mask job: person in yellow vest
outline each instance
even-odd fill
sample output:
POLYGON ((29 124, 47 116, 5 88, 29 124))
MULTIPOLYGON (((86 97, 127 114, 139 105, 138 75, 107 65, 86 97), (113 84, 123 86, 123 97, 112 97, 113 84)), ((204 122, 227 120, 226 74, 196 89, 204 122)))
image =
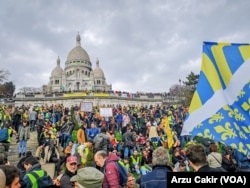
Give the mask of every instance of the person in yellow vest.
POLYGON ((130 166, 132 170, 132 172, 136 172, 138 175, 141 174, 140 168, 141 166, 141 157, 139 155, 137 150, 134 150, 133 156, 132 154, 130 157, 130 166))
POLYGON ((29 120, 29 113, 27 109, 25 109, 25 110, 22 117, 23 117, 23 121, 25 118, 25 120, 29 120))
POLYGON ((94 155, 93 146, 93 142, 92 140, 88 140, 86 143, 82 144, 77 147, 77 153, 80 155, 78 156, 80 159, 80 166, 77 168, 81 168, 89 166, 93 166, 94 164, 94 155))
MULTIPOLYGON (((35 173, 38 177, 42 177, 47 175, 47 172, 41 168, 41 164, 39 162, 35 157, 31 156, 26 159, 25 160, 23 164, 24 164, 24 168, 26 169, 26 173, 24 177, 23 178, 24 183, 25 187, 26 188, 38 188, 38 184, 37 179, 33 173, 35 173)), ((53 184, 52 178, 51 180, 52 184, 53 184)), ((50 186, 52 186, 51 184, 50 186)))
POLYGON ((3 120, 4 114, 2 110, 0 110, 0 126, 1 128, 3 124, 3 120))
POLYGON ((167 116, 169 123, 170 128, 172 128, 173 127, 175 123, 175 119, 171 110, 169 110, 167 114, 167 116))
POLYGON ((3 126, 5 123, 12 124, 12 117, 10 113, 10 109, 9 108, 7 109, 3 108, 5 109, 0 113, 0 126, 3 126))
POLYGON ((45 128, 44 126, 44 129, 40 136, 40 141, 39 145, 43 145, 46 141, 46 140, 48 137, 48 135, 50 140, 51 136, 50 127, 46 126, 45 128))
POLYGON ((149 151, 146 149, 145 148, 142 152, 141 164, 141 168, 140 168, 142 176, 143 175, 144 175, 148 173, 150 171, 152 171, 152 166, 151 168, 152 162, 152 156, 150 156, 150 151, 149 151))
POLYGON ((4 150, 4 156, 7 157, 8 157, 9 148, 10 146, 11 138, 12 134, 17 134, 17 132, 13 129, 9 123, 10 122, 5 122, 3 125, 3 129, 8 129, 7 131, 8 135, 7 140, 3 141, 0 142, 0 145, 3 146, 4 150))
POLYGON ((129 158, 128 157, 124 157, 124 159, 121 159, 118 161, 120 165, 121 164, 126 170, 128 174, 131 170, 130 169, 129 158))
POLYGON ((57 148, 59 145, 59 135, 58 131, 56 127, 56 124, 54 123, 53 122, 49 132, 51 133, 51 139, 53 139, 55 144, 56 144, 57 148))

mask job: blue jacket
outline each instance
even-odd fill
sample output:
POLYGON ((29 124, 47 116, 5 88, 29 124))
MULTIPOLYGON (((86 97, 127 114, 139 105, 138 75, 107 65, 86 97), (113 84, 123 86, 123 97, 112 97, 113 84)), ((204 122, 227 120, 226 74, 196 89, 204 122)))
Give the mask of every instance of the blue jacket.
POLYGON ((121 113, 120 113, 118 114, 117 114, 116 118, 115 118, 117 123, 121 123, 123 121, 123 117, 121 113))
POLYGON ((87 134, 89 139, 94 140, 94 138, 95 138, 98 133, 99 135, 99 131, 100 132, 98 128, 94 127, 96 128, 93 128, 87 129, 87 134))
POLYGON ((168 172, 172 172, 172 169, 168 166, 154 166, 152 171, 147 173, 146 175, 142 175, 140 181, 140 188, 149 188, 153 187, 160 188, 167 188, 167 174, 168 172))
POLYGON ((235 157, 237 161, 238 165, 239 168, 246 169, 250 168, 250 160, 246 157, 248 156, 239 151, 235 149, 234 152, 235 157))

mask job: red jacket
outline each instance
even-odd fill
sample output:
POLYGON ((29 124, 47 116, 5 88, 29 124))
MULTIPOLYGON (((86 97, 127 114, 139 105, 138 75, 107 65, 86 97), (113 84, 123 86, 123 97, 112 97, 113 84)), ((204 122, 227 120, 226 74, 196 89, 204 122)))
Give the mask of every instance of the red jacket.
POLYGON ((104 166, 104 173, 103 188, 123 188, 121 187, 123 186, 119 185, 120 179, 120 175, 118 169, 118 168, 115 162, 118 162, 119 158, 113 153, 111 153, 106 160, 104 166))

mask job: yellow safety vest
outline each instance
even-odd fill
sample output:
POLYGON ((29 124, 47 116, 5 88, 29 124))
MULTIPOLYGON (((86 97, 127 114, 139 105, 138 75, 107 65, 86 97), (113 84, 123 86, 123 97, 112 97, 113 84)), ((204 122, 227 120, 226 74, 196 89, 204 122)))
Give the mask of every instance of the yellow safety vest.
POLYGON ((8 128, 8 138, 7 142, 10 143, 11 142, 11 138, 12 130, 11 128, 8 128))
MULTIPOLYGON (((81 157, 81 162, 84 166, 87 162, 87 155, 89 154, 89 149, 85 144, 84 152, 83 150, 85 157, 86 155, 86 158, 81 157)), ((77 150, 79 154, 79 150, 82 148, 78 146, 77 150)))
POLYGON ((128 172, 130 167, 128 162, 126 165, 124 162, 125 161, 120 160, 117 162, 122 165, 128 172))
POLYGON ((12 121, 12 117, 11 116, 7 116, 4 114, 0 113, 0 120, 5 121, 7 120, 12 121))
POLYGON ((135 160, 134 156, 131 156, 132 162, 133 164, 137 164, 138 166, 140 159, 140 157, 138 155, 136 159, 135 160))
MULTIPOLYGON (((32 188, 38 188, 37 180, 35 176, 29 173, 28 174, 27 172, 26 177, 27 175, 30 180, 32 184, 32 188)), ((44 170, 34 170, 36 171, 31 171, 35 173, 40 177, 44 176, 45 174, 44 170)))
POLYGON ((53 134, 51 134, 51 138, 54 139, 56 138, 57 131, 56 128, 52 128, 49 130, 51 130, 53 134))

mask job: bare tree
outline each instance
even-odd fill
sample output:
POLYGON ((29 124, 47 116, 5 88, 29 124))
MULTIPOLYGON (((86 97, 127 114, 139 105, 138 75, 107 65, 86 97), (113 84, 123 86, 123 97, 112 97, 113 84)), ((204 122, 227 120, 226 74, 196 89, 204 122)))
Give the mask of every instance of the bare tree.
POLYGON ((0 68, 0 83, 5 82, 3 81, 7 80, 7 78, 9 74, 9 72, 5 70, 1 70, 0 68))

